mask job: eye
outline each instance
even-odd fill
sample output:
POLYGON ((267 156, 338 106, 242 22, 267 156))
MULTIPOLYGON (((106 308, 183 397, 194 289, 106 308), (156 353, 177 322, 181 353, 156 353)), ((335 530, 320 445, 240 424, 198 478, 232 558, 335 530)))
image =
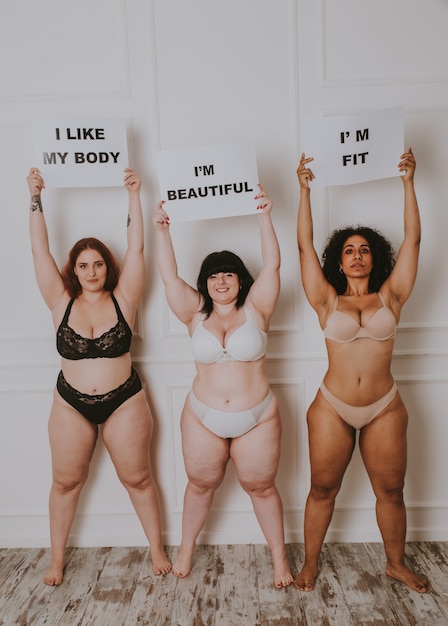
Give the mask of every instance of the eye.
POLYGON ((361 251, 362 254, 368 254, 370 253, 370 249, 368 248, 362 248, 361 251))

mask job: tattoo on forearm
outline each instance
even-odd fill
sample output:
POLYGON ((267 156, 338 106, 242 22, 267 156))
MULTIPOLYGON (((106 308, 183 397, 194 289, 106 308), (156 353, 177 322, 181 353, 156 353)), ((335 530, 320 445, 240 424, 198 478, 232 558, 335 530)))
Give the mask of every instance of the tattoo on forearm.
POLYGON ((40 195, 33 195, 31 199, 30 210, 31 212, 35 212, 37 210, 43 213, 43 209, 40 195))
POLYGON ((128 228, 131 223, 131 218, 129 214, 128 213, 127 222, 127 226, 128 228))

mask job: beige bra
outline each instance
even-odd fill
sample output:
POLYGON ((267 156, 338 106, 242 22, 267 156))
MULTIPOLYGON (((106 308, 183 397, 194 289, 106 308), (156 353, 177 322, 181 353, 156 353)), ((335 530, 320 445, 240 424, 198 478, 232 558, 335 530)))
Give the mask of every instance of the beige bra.
POLYGON ((336 298, 334 308, 327 321, 324 331, 325 338, 339 343, 347 343, 362 338, 369 338, 378 341, 385 341, 395 337, 397 325, 392 311, 386 307, 382 296, 378 291, 378 296, 382 305, 369 319, 363 327, 352 317, 348 314, 337 310, 338 298, 336 298))

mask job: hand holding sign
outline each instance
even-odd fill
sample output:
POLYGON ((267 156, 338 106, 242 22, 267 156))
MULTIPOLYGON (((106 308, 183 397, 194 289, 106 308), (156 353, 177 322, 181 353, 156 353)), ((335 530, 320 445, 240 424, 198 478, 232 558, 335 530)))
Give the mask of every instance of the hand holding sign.
POLYGON ((304 153, 302 153, 299 166, 297 170, 297 175, 299 180, 299 184, 301 188, 309 188, 309 182, 315 179, 315 177, 311 169, 305 167, 315 158, 311 157, 306 158, 304 153))
POLYGON ((398 163, 398 168, 402 176, 403 182, 411 182, 413 179, 416 166, 415 158, 411 147, 409 147, 407 152, 401 155, 399 165, 398 163))
MULTIPOLYGON (((413 180, 416 163, 411 147, 409 147, 407 152, 403 153, 400 157, 400 161, 397 166, 398 170, 402 177, 403 182, 407 182, 413 180)), ((315 175, 311 169, 306 166, 314 160, 314 157, 306 157, 304 152, 302 153, 297 173, 300 189, 309 189, 309 183, 315 179, 315 175)))

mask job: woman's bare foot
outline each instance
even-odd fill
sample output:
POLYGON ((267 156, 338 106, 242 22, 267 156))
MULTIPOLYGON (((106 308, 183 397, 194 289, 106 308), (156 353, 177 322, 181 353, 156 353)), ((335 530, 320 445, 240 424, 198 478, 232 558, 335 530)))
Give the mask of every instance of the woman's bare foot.
POLYGON ((186 549, 181 546, 179 553, 175 562, 172 569, 172 573, 176 576, 180 578, 184 578, 190 573, 192 565, 192 561, 194 549, 186 549))
POLYGON ((44 584, 51 586, 57 586, 61 584, 63 580, 63 566, 61 566, 50 564, 50 565, 44 577, 44 584))
POLYGON ((278 559, 277 563, 275 559, 273 559, 274 569, 274 586, 278 589, 280 589, 288 586, 292 583, 294 579, 290 570, 289 564, 285 553, 281 558, 278 559))
POLYGON ((154 548, 150 548, 151 557, 154 575, 164 575, 169 573, 172 569, 172 565, 162 548, 158 549, 154 548))
POLYGON ((315 581, 317 577, 318 571, 317 567, 314 567, 305 565, 296 577, 294 581, 294 586, 298 589, 302 591, 309 592, 314 589, 315 581))
POLYGON ((426 578, 419 576, 413 572, 405 565, 393 566, 388 563, 385 570, 387 575, 392 578, 407 585, 412 589, 420 593, 427 593, 430 589, 430 583, 426 578))

